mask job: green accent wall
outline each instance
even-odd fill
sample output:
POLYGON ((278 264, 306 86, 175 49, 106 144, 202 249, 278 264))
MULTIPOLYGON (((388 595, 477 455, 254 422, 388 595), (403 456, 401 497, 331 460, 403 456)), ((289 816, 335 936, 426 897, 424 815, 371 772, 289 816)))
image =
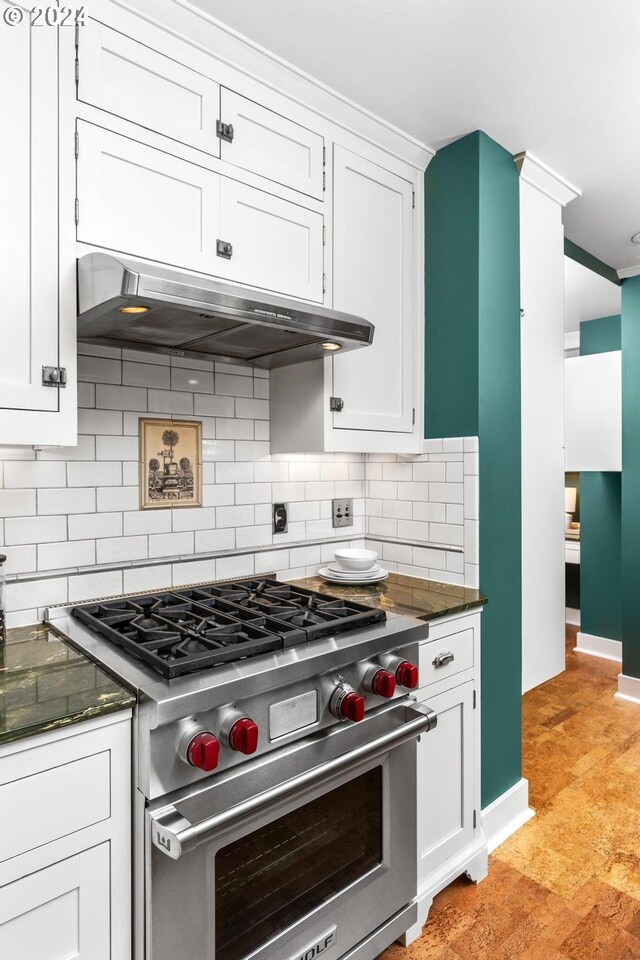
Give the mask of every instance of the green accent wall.
POLYGON ((439 150, 425 173, 426 253, 425 436, 432 437, 479 435, 480 511, 480 586, 490 599, 482 615, 482 806, 487 805, 521 779, 521 563, 520 428, 520 288, 519 237, 519 177, 512 155, 480 130, 439 150))
POLYGON ((640 679, 640 276, 624 280, 622 284, 622 320, 621 324, 622 364, 622 513, 623 519, 621 542, 622 568, 622 612, 623 674, 640 679))

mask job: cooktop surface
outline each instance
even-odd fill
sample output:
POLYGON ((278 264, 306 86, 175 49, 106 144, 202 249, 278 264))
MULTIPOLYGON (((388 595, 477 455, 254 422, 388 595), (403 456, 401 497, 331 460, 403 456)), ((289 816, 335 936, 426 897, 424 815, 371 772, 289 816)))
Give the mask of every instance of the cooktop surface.
POLYGON ((101 636, 151 667, 167 679, 302 644, 386 620, 384 610, 279 582, 269 578, 253 578, 205 585, 194 588, 118 598, 75 607, 72 614, 101 636))

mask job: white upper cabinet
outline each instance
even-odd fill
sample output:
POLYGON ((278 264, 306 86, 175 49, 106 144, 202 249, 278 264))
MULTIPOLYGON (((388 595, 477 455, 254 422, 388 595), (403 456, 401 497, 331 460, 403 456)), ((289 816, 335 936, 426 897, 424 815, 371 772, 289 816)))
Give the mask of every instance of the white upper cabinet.
POLYGON ((324 182, 324 141, 320 135, 224 87, 221 92, 221 104, 220 119, 225 126, 221 140, 221 158, 230 163, 319 200, 323 200, 324 182))
POLYGON ((78 240, 86 243, 288 295, 321 302, 323 298, 323 217, 315 212, 152 147, 81 120, 78 124, 78 240))
POLYGON ((214 267, 212 271, 227 279, 300 298, 319 302, 323 302, 323 218, 320 214, 234 180, 223 176, 220 201, 220 238, 232 245, 231 257, 214 267))
MULTIPOLYGON (((67 397, 75 407, 75 380, 69 358, 64 355, 61 340, 61 323, 67 337, 76 317, 60 312, 59 232, 58 99, 58 28, 30 28, 30 11, 25 8, 24 19, 18 26, 0 28, 0 87, 4 92, 0 104, 0 120, 5 137, 0 182, 0 287, 2 291, 2 349, 0 353, 0 443, 59 443, 69 435, 64 432, 61 389, 43 385, 43 367, 66 366, 69 379, 67 397)), ((0 1, 0 14, 15 5, 0 1)), ((72 223, 73 213, 70 205, 67 211, 72 223)), ((71 414, 70 431, 75 428, 71 414)))
POLYGON ((369 348, 334 358, 333 394, 343 400, 343 410, 333 416, 333 428, 342 429, 413 432, 413 363, 416 346, 413 312, 413 233, 412 184, 391 172, 339 146, 334 147, 334 192, 333 279, 335 308, 364 318, 375 325, 374 343, 369 348))
POLYGON ((219 156, 220 146, 216 125, 219 114, 220 96, 219 85, 211 79, 93 19, 87 19, 87 24, 79 32, 78 98, 105 111, 215 156, 219 156))
POLYGON ((79 152, 77 170, 79 216, 77 230, 78 240, 124 253, 208 273, 216 273, 216 241, 218 237, 220 176, 212 171, 94 125, 78 121, 79 152))

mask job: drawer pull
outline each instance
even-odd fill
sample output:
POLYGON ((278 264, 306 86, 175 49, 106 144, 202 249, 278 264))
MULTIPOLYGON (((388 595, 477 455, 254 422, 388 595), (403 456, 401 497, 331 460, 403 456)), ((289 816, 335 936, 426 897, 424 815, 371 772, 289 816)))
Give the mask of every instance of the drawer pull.
POLYGON ((454 661, 455 658, 453 652, 447 651, 437 655, 432 662, 434 667, 438 668, 446 665, 454 661))

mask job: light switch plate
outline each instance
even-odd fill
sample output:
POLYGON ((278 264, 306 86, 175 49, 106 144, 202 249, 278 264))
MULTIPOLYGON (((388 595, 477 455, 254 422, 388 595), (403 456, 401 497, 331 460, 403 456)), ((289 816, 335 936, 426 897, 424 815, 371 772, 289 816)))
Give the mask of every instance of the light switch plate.
POLYGON ((353 498, 344 498, 342 499, 336 499, 332 500, 332 520, 334 528, 350 526, 353 526, 353 498))

